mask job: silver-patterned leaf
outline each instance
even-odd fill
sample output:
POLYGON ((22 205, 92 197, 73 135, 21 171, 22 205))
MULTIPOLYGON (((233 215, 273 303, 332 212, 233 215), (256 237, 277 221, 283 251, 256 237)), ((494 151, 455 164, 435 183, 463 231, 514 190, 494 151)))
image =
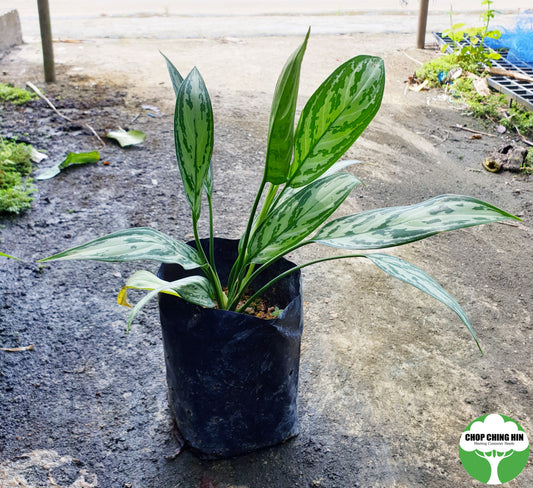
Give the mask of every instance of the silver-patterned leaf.
POLYGON ((201 266, 202 262, 196 250, 182 242, 177 241, 158 231, 150 228, 141 227, 122 230, 99 238, 41 260, 41 262, 53 260, 91 260, 109 262, 121 262, 137 260, 152 260, 165 263, 177 263, 186 269, 193 269, 201 266))
MULTIPOLYGON (((335 163, 324 173, 317 179, 323 178, 339 172, 348 167, 354 164, 362 164, 362 162, 357 160, 342 160, 335 163)), ((282 194, 276 204, 277 207, 284 201, 299 190, 298 188, 292 188, 287 185, 284 189, 282 194)), ((357 178, 358 184, 364 184, 357 178)))
POLYGON ((168 282, 147 271, 138 271, 127 280, 126 284, 120 292, 117 300, 120 305, 128 305, 126 295, 128 289, 149 290, 150 292, 143 297, 133 308, 128 319, 128 330, 135 316, 147 302, 159 293, 164 293, 174 295, 180 297, 189 302, 205 307, 212 308, 216 305, 214 299, 214 293, 209 282, 205 277, 199 276, 192 276, 180 279, 172 282, 168 282))
POLYGON ((441 232, 499 221, 516 217, 489 204, 468 196, 456 195, 441 195, 417 204, 406 206, 377 209, 339 218, 324 225, 313 238, 314 242, 338 248, 363 250, 364 249, 377 249, 396 246, 419 240, 441 232))
POLYGON ((212 164, 210 164, 209 167, 204 184, 204 188, 208 196, 211 196, 213 192, 213 179, 212 164))
POLYGON ((295 134, 295 149, 294 160, 290 169, 289 185, 293 187, 301 187, 316 179, 345 153, 364 130, 378 111, 383 95, 385 74, 383 61, 379 58, 371 56, 358 56, 343 64, 330 75, 311 97, 302 111, 295 134))
POLYGON ((183 81, 183 78, 177 69, 167 56, 160 52, 164 58, 166 62, 168 71, 170 76, 174 92, 177 97, 178 91, 180 86, 183 81))
POLYGON ((277 82, 272 104, 269 127, 269 131, 265 167, 265 181, 278 185, 286 182, 293 154, 294 142, 294 121, 299 84, 301 64, 306 48, 310 32, 310 28, 303 42, 297 50, 293 52, 287 61, 277 82))
POLYGON ((311 233, 329 217, 347 197, 351 191, 359 182, 355 177, 347 173, 339 173, 314 181, 289 197, 271 211, 252 236, 248 245, 246 256, 247 262, 262 263, 275 256, 282 254, 306 237, 311 233))
POLYGON ((379 253, 369 254, 365 256, 383 271, 390 275, 403 281, 417 288, 446 305, 458 315, 469 331, 480 349, 478 340, 471 324, 465 312, 456 300, 452 297, 430 276, 419 268, 397 257, 379 253))
POLYGON ((213 146, 213 116, 210 98, 203 80, 197 69, 193 69, 181 84, 178 90, 174 119, 174 133, 177 159, 187 198, 190 204, 195 218, 199 218, 201 209, 201 194, 209 169, 213 146))

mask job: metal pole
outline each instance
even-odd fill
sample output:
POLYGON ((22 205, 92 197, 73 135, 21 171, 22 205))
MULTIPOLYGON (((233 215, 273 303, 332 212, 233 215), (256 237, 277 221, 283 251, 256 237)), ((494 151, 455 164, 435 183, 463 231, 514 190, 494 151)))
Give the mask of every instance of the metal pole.
POLYGON ((45 82, 55 82, 55 70, 53 50, 52 39, 49 5, 48 0, 37 0, 38 2, 39 19, 42 45, 45 82))
POLYGON ((428 6, 429 0, 420 0, 420 6, 418 22, 417 44, 417 48, 424 49, 425 45, 425 41, 427 21, 428 11, 428 6))

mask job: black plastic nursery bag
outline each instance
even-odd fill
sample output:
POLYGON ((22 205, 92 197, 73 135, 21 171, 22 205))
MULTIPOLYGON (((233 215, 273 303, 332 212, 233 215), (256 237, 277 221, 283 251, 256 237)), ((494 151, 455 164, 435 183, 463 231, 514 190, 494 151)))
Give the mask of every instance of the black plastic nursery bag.
MULTIPOLYGON (((297 399, 300 346, 303 324, 300 270, 297 270, 275 284, 265 295, 270 303, 284 310, 277 319, 265 320, 250 315, 200 307, 170 295, 160 293, 159 304, 165 352, 170 405, 180 433, 191 448, 205 458, 230 457, 280 443, 298 434, 297 399)), ((224 285, 237 255, 238 240, 215 239, 215 256, 217 268, 224 285)), ((259 276, 251 289, 257 289, 285 270, 295 267, 288 260, 281 259, 259 276)), ((171 281, 197 273, 198 269, 186 271, 180 266, 163 264, 159 271, 160 278, 171 281)), ((207 246, 209 241, 203 240, 201 246, 207 246)))

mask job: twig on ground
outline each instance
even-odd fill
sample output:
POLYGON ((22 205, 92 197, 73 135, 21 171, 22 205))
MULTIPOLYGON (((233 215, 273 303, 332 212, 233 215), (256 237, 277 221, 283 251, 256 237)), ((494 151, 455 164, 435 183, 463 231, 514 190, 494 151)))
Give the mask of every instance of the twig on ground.
POLYGON ((497 224, 505 225, 517 228, 521 230, 524 230, 529 231, 528 227, 524 226, 523 224, 501 221, 496 223, 499 223, 497 224))
POLYGON ((404 51, 403 50, 403 54, 409 59, 419 65, 423 65, 423 62, 420 61, 414 58, 409 55, 404 51))
POLYGON ((11 352, 34 351, 34 346, 32 343, 31 345, 23 347, 9 348, 0 348, 0 351, 11 352))
POLYGON ((55 483, 50 474, 49 472, 47 475, 48 481, 51 485, 57 488, 64 488, 64 487, 55 483))
POLYGON ((533 142, 525 138, 520 131, 517 126, 513 123, 513 126, 521 139, 524 143, 530 146, 533 146, 533 142))
MULTIPOLYGON (((72 119, 59 112, 49 99, 32 83, 30 81, 26 82, 27 86, 31 88, 36 94, 48 104, 57 115, 66 120, 70 122, 75 123, 72 119)), ((88 129, 98 140, 102 146, 105 146, 105 143, 91 126, 85 123, 80 124, 88 129)))
POLYGON ((454 125, 449 127, 462 130, 470 132, 475 134, 488 136, 489 137, 496 137, 495 135, 479 131, 462 126, 458 124, 454 125))

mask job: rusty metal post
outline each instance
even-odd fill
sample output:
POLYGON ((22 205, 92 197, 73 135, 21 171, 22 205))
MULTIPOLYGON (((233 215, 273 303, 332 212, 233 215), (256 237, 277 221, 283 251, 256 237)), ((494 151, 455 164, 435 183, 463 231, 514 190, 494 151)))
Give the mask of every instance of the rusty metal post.
POLYGON ((49 5, 48 0, 37 0, 38 2, 39 19, 42 45, 45 82, 55 82, 55 68, 53 51, 51 27, 49 5))
POLYGON ((424 49, 425 45, 426 27, 427 26, 428 8, 429 0, 420 0, 420 5, 418 21, 417 46, 420 49, 424 49))

